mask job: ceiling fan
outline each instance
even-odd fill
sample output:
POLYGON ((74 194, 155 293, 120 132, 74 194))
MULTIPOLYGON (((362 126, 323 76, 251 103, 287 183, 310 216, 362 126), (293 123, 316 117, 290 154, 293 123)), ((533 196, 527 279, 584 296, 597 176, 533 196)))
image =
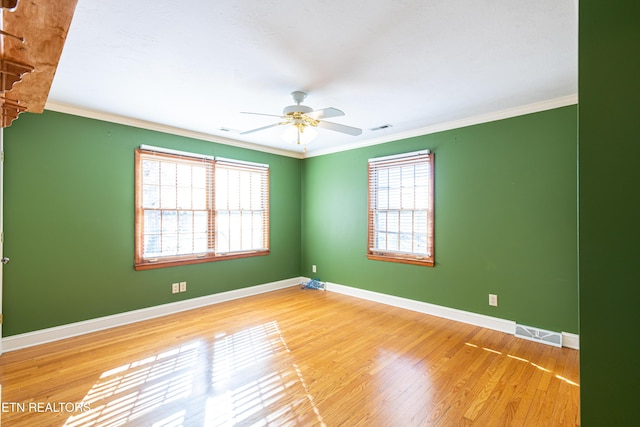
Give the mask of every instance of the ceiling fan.
POLYGON ((262 127, 242 132, 239 134, 248 134, 279 126, 287 126, 288 128, 283 137, 299 144, 304 144, 310 141, 316 135, 311 135, 317 127, 356 136, 362 133, 361 129, 336 123, 326 121, 323 119, 342 116, 346 115, 340 110, 332 107, 316 110, 301 104, 307 96, 307 93, 300 91, 294 91, 291 94, 296 104, 284 107, 282 115, 278 115, 248 112, 241 112, 244 114, 252 114, 276 117, 280 117, 281 121, 262 127))

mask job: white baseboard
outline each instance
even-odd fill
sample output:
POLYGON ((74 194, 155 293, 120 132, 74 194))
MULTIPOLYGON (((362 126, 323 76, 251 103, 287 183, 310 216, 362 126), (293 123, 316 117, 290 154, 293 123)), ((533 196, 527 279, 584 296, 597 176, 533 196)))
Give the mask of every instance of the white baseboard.
POLYGON ((210 295, 165 304, 89 320, 7 337, 2 339, 3 351, 7 352, 76 336, 88 333, 133 323, 166 315, 201 307, 259 294, 300 284, 304 278, 293 278, 210 295))
MULTIPOLYGON (((7 352, 98 331, 210 305, 298 285, 311 279, 298 277, 200 297, 127 312, 17 335, 7 337, 2 339, 3 351, 7 352)), ((478 326, 511 334, 515 333, 516 322, 508 320, 404 298, 327 282, 326 290, 380 303, 478 326)), ((563 332, 563 346, 579 350, 579 335, 563 332)))
POLYGON ((579 350, 579 335, 571 333, 563 332, 562 333, 562 341, 563 347, 571 348, 572 349, 579 350))
MULTIPOLYGON (((499 318, 451 308, 409 299, 351 287, 333 283, 326 282, 326 290, 397 307, 452 320, 511 334, 515 334, 516 322, 499 318)), ((563 340, 563 346, 578 350, 579 348, 579 335, 562 332, 563 340)))

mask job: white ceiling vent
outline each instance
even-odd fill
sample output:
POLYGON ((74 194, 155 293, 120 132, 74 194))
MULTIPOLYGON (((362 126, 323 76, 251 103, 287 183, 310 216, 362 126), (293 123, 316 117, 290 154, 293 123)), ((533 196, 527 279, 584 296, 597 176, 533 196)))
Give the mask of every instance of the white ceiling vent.
POLYGON ((385 124, 377 127, 371 128, 369 129, 372 131, 377 131, 385 129, 390 128, 393 126, 389 124, 385 124))
POLYGON ((235 129, 231 129, 226 127, 220 127, 219 130, 223 132, 238 133, 240 133, 240 131, 235 129))

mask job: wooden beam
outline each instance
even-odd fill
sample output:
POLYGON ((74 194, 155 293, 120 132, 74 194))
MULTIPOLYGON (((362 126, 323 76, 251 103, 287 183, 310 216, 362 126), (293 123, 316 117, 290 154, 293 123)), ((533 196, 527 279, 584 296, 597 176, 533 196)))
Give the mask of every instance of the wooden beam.
POLYGON ((30 72, 25 72, 19 81, 15 82, 10 90, 4 92, 4 97, 8 99, 13 103, 18 103, 27 111, 37 113, 43 112, 76 6, 78 0, 21 0, 17 3, 3 0, 2 7, 9 7, 13 5, 14 9, 2 11, 2 48, 1 56, 4 61, 11 61, 34 69, 30 72))

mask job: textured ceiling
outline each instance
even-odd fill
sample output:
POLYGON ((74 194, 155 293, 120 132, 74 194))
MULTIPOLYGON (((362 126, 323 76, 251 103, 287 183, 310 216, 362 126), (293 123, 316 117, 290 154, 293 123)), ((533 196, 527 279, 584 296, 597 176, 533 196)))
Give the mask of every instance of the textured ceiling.
POLYGON ((380 0, 376 1, 300 0, 189 1, 141 0, 119 4, 97 0, 79 0, 49 98, 50 109, 90 112, 117 116, 210 135, 212 140, 235 141, 263 146, 266 151, 290 150, 301 156, 302 148, 282 141, 280 127, 245 135, 237 133, 274 123, 278 118, 240 113, 246 111, 280 115, 283 107, 293 103, 289 92, 305 89, 309 94, 304 104, 316 109, 335 106, 346 114, 331 121, 364 129, 362 135, 355 137, 319 128, 318 137, 308 145, 308 156, 419 133, 434 127, 535 104, 553 105, 577 98, 577 0, 380 0), (392 127, 376 131, 370 130, 388 123, 392 127))

